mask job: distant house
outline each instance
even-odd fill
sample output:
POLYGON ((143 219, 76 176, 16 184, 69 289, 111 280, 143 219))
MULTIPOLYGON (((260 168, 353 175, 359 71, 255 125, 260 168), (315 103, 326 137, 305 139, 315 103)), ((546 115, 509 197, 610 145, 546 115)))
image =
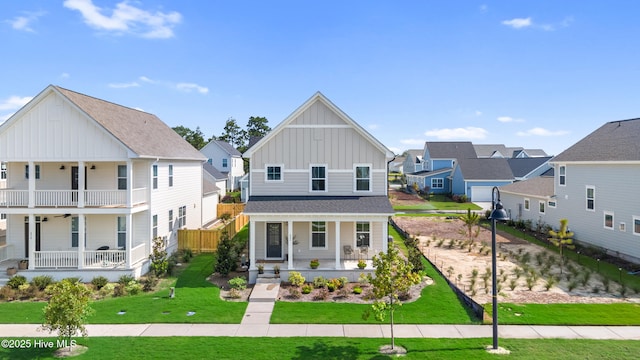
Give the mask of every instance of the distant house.
POLYGON ((413 150, 408 150, 402 166, 402 173, 407 174, 416 172, 424 170, 423 150, 417 149, 411 149, 413 150))
POLYGON ((230 144, 221 140, 212 140, 199 151, 207 157, 207 162, 219 171, 227 176, 227 189, 230 191, 234 191, 239 190, 239 180, 245 174, 244 169, 244 164, 242 158, 241 153, 230 144))
POLYGON ((637 205, 640 186, 636 180, 640 171, 640 148, 637 143, 640 136, 640 118, 622 121, 614 121, 605 124, 561 153, 550 160, 553 170, 553 176, 527 180, 500 188, 503 205, 512 212, 512 218, 544 223, 557 228, 562 217, 568 219, 570 228, 575 234, 574 239, 580 243, 602 249, 616 256, 640 264, 640 211, 637 205))
POLYGON ((404 170, 404 165, 405 157, 403 156, 397 156, 389 163, 388 167, 388 171, 391 173, 400 173, 402 174, 404 170))
POLYGON ((502 144, 473 144, 478 158, 522 158, 545 157, 549 156, 541 149, 525 149, 521 147, 507 147, 502 144))
POLYGON ((88 280, 99 275, 114 281, 122 275, 139 276, 147 271, 153 238, 160 237, 169 253, 177 247, 177 229, 202 227, 202 165, 206 158, 154 115, 92 97, 56 86, 49 86, 0 126, 0 158, 6 161, 6 188, 0 190, 0 204, 7 215, 6 245, 0 245, 0 260, 10 264, 20 259, 28 260, 28 269, 20 272, 28 278, 40 275, 49 275, 56 279, 78 277, 88 280))
POLYGON ((333 278, 344 276, 355 281, 361 273, 371 271, 356 268, 357 259, 369 260, 375 254, 388 248, 388 218, 395 213, 388 199, 387 186, 387 164, 395 155, 323 95, 318 92, 303 104, 244 154, 250 161, 248 199, 244 212, 250 219, 249 233, 250 283, 255 283, 258 275, 257 263, 280 263, 282 276, 286 279, 290 270, 300 271, 308 280, 318 276, 333 278), (318 259, 320 264, 317 269, 310 269, 310 259, 318 259))
POLYGON ((550 163, 551 157, 530 157, 526 158, 510 158, 506 160, 511 170, 516 181, 521 181, 540 176, 552 169, 550 163))

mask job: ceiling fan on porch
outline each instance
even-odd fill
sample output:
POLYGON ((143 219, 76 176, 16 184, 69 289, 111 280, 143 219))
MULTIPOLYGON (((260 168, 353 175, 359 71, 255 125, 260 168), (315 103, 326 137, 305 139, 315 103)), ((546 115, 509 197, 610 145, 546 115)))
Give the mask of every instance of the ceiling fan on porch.
POLYGON ((58 218, 60 217, 65 218, 71 217, 71 214, 62 214, 64 215, 59 215, 53 216, 58 218))

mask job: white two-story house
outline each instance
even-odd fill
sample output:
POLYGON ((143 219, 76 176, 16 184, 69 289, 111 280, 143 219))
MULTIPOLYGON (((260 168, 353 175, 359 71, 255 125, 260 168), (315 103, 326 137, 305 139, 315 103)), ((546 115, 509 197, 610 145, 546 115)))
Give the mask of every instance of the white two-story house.
POLYGON ((199 151, 207 157, 207 162, 224 175, 227 176, 227 181, 226 188, 230 191, 235 191, 240 189, 240 179, 245 175, 244 168, 244 162, 242 158, 242 154, 230 144, 221 140, 212 140, 199 151))
POLYGON ((176 229, 183 227, 197 228, 202 225, 202 163, 207 159, 154 115, 119 105, 55 86, 49 86, 0 126, 0 159, 6 162, 6 188, 0 190, 0 210, 7 215, 6 245, 0 247, 0 260, 5 265, 28 259, 28 267, 21 273, 28 278, 39 275, 49 275, 55 278, 79 277, 87 281, 99 275, 115 280, 123 274, 138 276, 147 271, 153 238, 161 237, 169 251, 177 247, 176 229))
POLYGON ((345 276, 355 281, 361 272, 356 266, 358 259, 370 259, 375 254, 388 248, 388 219, 394 213, 387 195, 387 165, 395 155, 319 92, 314 95, 244 154, 250 161, 249 198, 244 211, 250 220, 249 254, 250 262, 250 282, 255 283, 257 275, 257 264, 266 263, 265 269, 277 263, 285 280, 291 270, 299 271, 308 278, 315 276, 336 277, 345 276), (312 270, 309 264, 311 259, 318 259, 320 264, 317 270, 312 270))

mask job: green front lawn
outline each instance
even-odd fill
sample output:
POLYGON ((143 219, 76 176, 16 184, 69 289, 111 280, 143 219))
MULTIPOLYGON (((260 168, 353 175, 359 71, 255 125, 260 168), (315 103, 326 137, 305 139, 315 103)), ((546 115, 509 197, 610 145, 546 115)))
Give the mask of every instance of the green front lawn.
POLYGON ((461 203, 455 202, 443 195, 432 195, 429 201, 425 201, 424 203, 415 205, 399 205, 393 206, 394 210, 398 211, 407 210, 429 210, 454 211, 462 210, 466 211, 468 209, 474 210, 478 210, 483 209, 472 202, 461 203))
MULTIPOLYGON (((218 288, 206 280, 213 270, 213 264, 216 258, 211 254, 203 254, 195 257, 178 278, 165 282, 161 289, 155 292, 131 296, 116 297, 92 302, 91 306, 95 311, 93 315, 88 318, 88 323, 95 324, 154 323, 240 323, 248 302, 230 302, 220 299, 218 288), (175 298, 169 299, 169 294, 171 286, 175 287, 175 298), (122 311, 126 312, 122 315, 118 315, 122 311), (196 313, 188 316, 191 311, 196 313)), ((44 302, 10 302, 0 304, 0 311, 3 315, 0 319, 0 323, 42 323, 44 302)))
MULTIPOLYGON (((640 326, 640 304, 632 303, 597 304, 522 304, 498 303, 498 324, 534 325, 619 325, 623 326, 630 325, 640 326)), ((484 306, 488 317, 491 317, 492 311, 492 304, 487 304, 484 306)))
MULTIPOLYGON (((290 338, 202 337, 94 337, 77 340, 79 344, 89 347, 87 352, 75 358, 82 359, 187 359, 213 358, 223 360, 249 359, 256 360, 289 359, 312 360, 317 359, 326 360, 391 359, 392 357, 380 354, 377 349, 381 346, 390 344, 390 339, 368 338, 320 338, 294 337, 290 338)), ((509 350, 511 355, 497 355, 488 353, 485 349, 491 343, 491 339, 428 339, 402 338, 396 340, 396 345, 404 347, 409 352, 402 359, 495 359, 499 358, 512 359, 561 359, 565 360, 580 359, 636 359, 640 349, 640 341, 622 340, 538 339, 534 340, 516 339, 500 339, 499 345, 509 350)), ((33 346, 26 349, 14 349, 0 348, 0 358, 13 359, 54 359, 52 349, 37 348, 33 346)), ((45 340, 56 342, 53 337, 45 340)))

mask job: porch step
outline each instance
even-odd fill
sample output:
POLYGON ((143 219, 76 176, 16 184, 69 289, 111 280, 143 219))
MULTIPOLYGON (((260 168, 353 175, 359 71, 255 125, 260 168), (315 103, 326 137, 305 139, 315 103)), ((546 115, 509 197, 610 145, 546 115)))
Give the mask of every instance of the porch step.
POLYGON ((275 302, 278 296, 280 285, 280 280, 276 283, 264 283, 258 282, 255 284, 249 297, 249 302, 275 302))

